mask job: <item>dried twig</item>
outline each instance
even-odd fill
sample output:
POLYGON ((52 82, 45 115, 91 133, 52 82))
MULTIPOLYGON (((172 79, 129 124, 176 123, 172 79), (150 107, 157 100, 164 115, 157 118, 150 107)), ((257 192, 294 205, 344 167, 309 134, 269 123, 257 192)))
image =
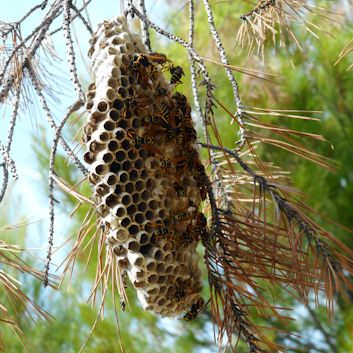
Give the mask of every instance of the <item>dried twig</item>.
POLYGON ((50 156, 49 169, 49 213, 50 217, 49 232, 48 242, 47 261, 45 266, 45 270, 43 278, 43 283, 45 287, 48 285, 49 272, 49 268, 51 260, 54 234, 54 179, 53 177, 54 173, 55 159, 58 143, 61 136, 61 132, 70 116, 75 112, 82 107, 83 103, 81 100, 78 100, 70 107, 67 113, 56 130, 53 142, 50 156))
POLYGON ((66 41, 67 54, 70 74, 71 74, 71 80, 74 86, 77 95, 79 100, 83 102, 84 100, 84 94, 78 79, 77 68, 75 62, 75 54, 73 46, 73 43, 70 30, 71 16, 70 9, 71 11, 72 0, 65 0, 63 3, 64 20, 63 23, 63 30, 66 41))
MULTIPOLYGON (((197 115, 201 120, 202 115, 202 111, 197 87, 196 75, 196 71, 194 61, 190 55, 188 53, 189 57, 190 66, 191 78, 192 90, 194 99, 194 103, 196 110, 197 115)), ((195 20, 194 7, 194 2, 193 0, 189 0, 189 15, 190 19, 189 24, 190 22, 189 33, 189 43, 191 48, 193 48, 194 38, 194 24, 195 20)))
POLYGON ((24 16, 17 21, 8 25, 6 30, 2 31, 2 36, 6 37, 9 33, 17 27, 18 27, 33 13, 37 10, 39 9, 44 10, 47 4, 48 0, 44 0, 44 1, 36 5, 35 5, 30 9, 27 12, 24 16))
POLYGON ((20 99, 20 86, 21 80, 20 80, 16 91, 15 100, 14 104, 11 118, 9 124, 9 129, 6 142, 6 145, 0 144, 0 152, 2 153, 4 161, 3 168, 4 178, 3 183, 0 194, 0 204, 3 199, 6 192, 8 182, 9 170, 10 169, 14 178, 17 179, 18 177, 16 169, 15 162, 11 158, 9 154, 11 149, 11 147, 13 140, 13 136, 17 118, 18 114, 19 105, 20 99))
POLYGON ((238 145, 239 151, 245 145, 246 141, 246 131, 244 125, 242 109, 242 104, 240 96, 238 84, 234 77, 233 73, 228 67, 229 64, 227 56, 221 40, 214 23, 213 14, 210 6, 208 0, 203 0, 205 8, 207 13, 208 21, 212 35, 216 45, 221 58, 222 63, 225 65, 224 68, 226 72, 228 78, 232 86, 234 99, 236 106, 236 112, 235 116, 238 121, 239 129, 240 140, 238 145))
MULTIPOLYGON (((148 30, 148 25, 145 20, 142 19, 141 23, 142 27, 142 35, 143 41, 149 52, 151 52, 152 51, 151 47, 150 38, 148 30)), ((144 0, 139 0, 139 4, 138 4, 141 11, 145 18, 147 18, 147 14, 144 0)))
POLYGON ((60 13, 60 5, 53 5, 50 9, 40 25, 33 29, 33 31, 26 37, 14 48, 3 66, 3 70, 0 74, 0 82, 4 85, 0 93, 0 101, 3 101, 8 94, 10 90, 15 82, 17 75, 21 75, 24 69, 28 67, 31 61, 35 56, 38 49, 41 45, 46 35, 50 25, 54 20, 60 13), (8 67, 18 55, 19 51, 23 49, 27 42, 33 38, 33 44, 29 50, 27 50, 24 60, 20 62, 20 64, 15 66, 15 70, 9 70, 8 67))
POLYGON ((75 18, 78 17, 82 22, 91 35, 93 34, 93 30, 91 26, 81 13, 87 6, 90 1, 87 1, 81 9, 77 9, 77 7, 73 4, 71 2, 71 7, 75 13, 75 16, 72 17, 70 22, 72 23, 75 18))

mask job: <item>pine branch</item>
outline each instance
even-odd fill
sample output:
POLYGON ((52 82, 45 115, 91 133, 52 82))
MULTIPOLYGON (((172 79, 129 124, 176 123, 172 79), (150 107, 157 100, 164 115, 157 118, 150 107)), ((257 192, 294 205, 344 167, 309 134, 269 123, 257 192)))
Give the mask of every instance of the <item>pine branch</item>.
POLYGON ((0 93, 0 102, 2 102, 9 92, 15 82, 16 76, 21 75, 25 68, 29 66, 32 58, 34 58, 38 49, 41 45, 51 24, 55 18, 59 16, 61 7, 59 5, 55 6, 53 5, 50 9, 40 25, 34 28, 32 32, 21 41, 12 51, 12 52, 6 61, 0 74, 0 84, 1 82, 3 87, 0 93), (12 70, 9 70, 9 66, 12 61, 17 57, 20 50, 25 47, 26 43, 31 39, 33 39, 32 42, 34 43, 31 47, 27 52, 23 61, 19 60, 20 64, 16 66, 16 71, 12 70))
MULTIPOLYGON (((343 271, 346 270, 350 273, 353 269, 352 262, 349 258, 351 254, 350 250, 346 248, 338 240, 334 240, 330 234, 321 230, 314 222, 310 220, 289 201, 282 196, 278 190, 278 185, 269 181, 263 176, 258 174, 246 163, 242 159, 237 152, 228 149, 224 147, 209 145, 205 144, 201 144, 201 146, 215 150, 224 152, 232 157, 247 174, 252 178, 254 185, 259 185, 260 195, 264 193, 268 193, 273 201, 276 207, 287 219, 289 226, 289 231, 291 231, 293 222, 296 224, 299 230, 299 235, 303 233, 306 237, 309 247, 316 257, 322 260, 321 266, 316 261, 314 268, 310 270, 313 274, 316 270, 325 273, 324 279, 328 297, 332 305, 332 282, 335 282, 337 290, 340 288, 340 282, 352 289, 352 284, 350 284, 343 271), (341 255, 329 247, 326 240, 333 241, 340 250, 348 255, 341 255)), ((277 215, 277 219, 280 220, 280 215, 277 215)), ((309 287, 313 286, 308 283, 309 287)), ((294 247, 293 251, 296 251, 294 247)))
POLYGON ((307 30, 307 32, 316 38, 319 38, 319 32, 325 32, 324 27, 320 27, 306 18, 308 14, 313 14, 321 17, 321 20, 334 21, 325 15, 322 8, 314 6, 305 0, 260 0, 257 6, 247 13, 240 16, 242 23, 237 34, 236 41, 241 46, 248 45, 248 55, 251 56, 256 48, 264 59, 265 43, 269 37, 275 45, 279 36, 279 47, 290 47, 293 43, 302 53, 304 51, 291 26, 297 23, 307 30))

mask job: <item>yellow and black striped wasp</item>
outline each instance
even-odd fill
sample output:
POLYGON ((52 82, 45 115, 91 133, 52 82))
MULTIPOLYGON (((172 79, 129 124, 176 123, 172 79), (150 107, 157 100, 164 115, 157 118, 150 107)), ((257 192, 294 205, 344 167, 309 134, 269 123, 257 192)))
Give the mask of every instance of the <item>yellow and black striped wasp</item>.
POLYGON ((192 304, 190 309, 183 317, 184 320, 186 321, 190 321, 195 319, 202 310, 205 304, 205 302, 203 298, 201 296, 197 301, 192 304))
POLYGON ((136 148, 138 148, 142 146, 143 145, 153 145, 155 144, 155 140, 153 137, 145 136, 136 136, 136 134, 135 130, 131 129, 130 128, 127 132, 127 134, 129 141, 130 145, 136 148))
POLYGON ((171 77, 170 84, 177 84, 182 83, 181 80, 181 78, 184 74, 185 76, 183 69, 179 66, 177 66, 171 65, 169 69, 170 73, 171 73, 171 77))

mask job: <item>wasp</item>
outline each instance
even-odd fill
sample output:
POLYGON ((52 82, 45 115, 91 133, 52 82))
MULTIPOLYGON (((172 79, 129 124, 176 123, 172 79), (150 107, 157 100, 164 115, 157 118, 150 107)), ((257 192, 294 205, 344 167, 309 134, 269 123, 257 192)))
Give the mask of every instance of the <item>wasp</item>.
POLYGON ((181 114, 178 112, 173 112, 175 113, 174 116, 175 125, 178 126, 180 126, 183 120, 183 118, 182 114, 181 114))
POLYGON ((152 82, 154 82, 158 80, 159 76, 159 74, 158 70, 155 65, 151 64, 146 68, 145 72, 147 80, 151 79, 152 82))
POLYGON ((188 160, 188 159, 183 157, 183 158, 177 160, 176 165, 176 171, 183 172, 186 168, 188 160))
POLYGON ((206 199, 207 192, 206 183, 206 175, 204 167, 201 163, 202 162, 198 162, 196 168, 196 173, 194 176, 194 178, 200 191, 201 199, 204 200, 206 199))
POLYGON ((179 92, 177 92, 171 97, 175 100, 178 107, 185 116, 189 110, 190 112, 191 110, 191 109, 189 105, 185 96, 179 92))
POLYGON ((170 160, 167 160, 163 159, 165 160, 161 159, 163 160, 158 160, 157 162, 157 166, 162 169, 164 170, 168 170, 172 169, 172 164, 170 160))
POLYGON ((197 212, 196 215, 196 223, 193 227, 190 223, 186 230, 182 235, 182 246, 185 248, 189 246, 193 241, 197 241, 201 238, 204 245, 206 241, 208 236, 208 234, 206 229, 207 223, 207 221, 205 217, 202 212, 197 212))
POLYGON ((191 283, 191 278, 188 279, 183 281, 179 284, 176 284, 173 295, 171 298, 171 300, 175 302, 179 302, 185 298, 187 294, 187 289, 190 287, 191 283))
POLYGON ((155 140, 153 137, 145 136, 136 136, 136 132, 132 129, 128 129, 127 132, 127 137, 128 135, 130 145, 134 146, 134 147, 138 148, 142 145, 153 145, 155 144, 155 140))
POLYGON ((142 125, 155 125, 159 124, 160 120, 158 115, 153 114, 145 116, 142 120, 142 125))
POLYGON ((162 226, 159 223, 156 228, 152 234, 154 243, 158 242, 160 239, 164 239, 173 240, 174 238, 174 231, 173 231, 166 227, 162 226))
POLYGON ((176 92, 172 97, 177 103, 181 104, 185 104, 187 100, 185 96, 181 93, 180 92, 176 92))
POLYGON ((192 121, 191 113, 191 109, 187 109, 184 113, 183 120, 186 126, 191 126, 191 127, 193 126, 192 121))
POLYGON ((136 98, 134 97, 129 97, 127 98, 126 98, 124 102, 125 104, 125 109, 129 110, 134 111, 138 108, 138 103, 136 98))
POLYGON ((170 108, 168 104, 164 103, 160 103, 157 107, 158 111, 157 115, 161 116, 167 123, 170 113, 170 108))
POLYGON ((143 145, 152 145, 155 143, 155 139, 152 137, 142 137, 136 136, 130 139, 130 144, 135 147, 138 148, 142 146, 143 145))
POLYGON ((159 86, 157 89, 157 91, 158 95, 163 96, 167 96, 168 94, 168 93, 167 89, 159 86))
POLYGON ((120 304, 122 311, 125 311, 126 307, 126 303, 124 299, 122 298, 120 298, 120 304))
POLYGON ((142 65, 143 67, 147 67, 151 64, 150 63, 147 56, 144 54, 138 53, 134 55, 132 61, 131 59, 130 67, 134 68, 135 67, 138 65, 142 65))
POLYGON ((196 130, 192 127, 187 127, 185 128, 186 134, 187 136, 189 141, 193 142, 196 141, 197 137, 197 135, 196 130))
POLYGON ((186 248, 187 247, 194 241, 194 239, 192 230, 191 230, 189 226, 186 231, 182 233, 182 244, 181 242, 182 247, 186 248))
POLYGON ((180 197, 184 197, 186 196, 186 192, 184 188, 177 182, 174 182, 173 185, 173 187, 176 192, 179 198, 180 197))
POLYGON ((185 75, 183 69, 179 66, 174 66, 172 64, 169 70, 171 74, 171 78, 170 83, 173 84, 177 84, 182 83, 181 80, 180 80, 183 75, 185 75))
POLYGON ((193 229, 194 236, 196 240, 202 239, 201 240, 204 245, 205 244, 207 240, 208 236, 207 227, 207 220, 203 213, 199 212, 198 212, 196 216, 196 223, 193 229))
POLYGON ((177 139, 177 144, 178 142, 178 137, 180 134, 180 128, 176 127, 174 127, 168 122, 164 122, 166 123, 162 123, 162 129, 165 130, 166 136, 168 140, 171 140, 175 138, 177 139))
POLYGON ((170 125, 169 125, 165 127, 166 131, 166 133, 167 139, 171 140, 178 136, 175 128, 174 128, 170 125))
POLYGON ((203 298, 199 298, 197 301, 192 304, 190 309, 183 317, 184 320, 186 321, 190 321, 195 319, 201 311, 205 303, 204 299, 203 298))
POLYGON ((158 116, 163 120, 161 125, 162 127, 166 132, 167 138, 170 140, 176 137, 177 135, 177 131, 170 123, 171 112, 170 109, 169 105, 165 103, 160 103, 157 107, 158 111, 158 113, 154 114, 158 116))
POLYGON ((182 221, 188 219, 192 217, 192 214, 190 212, 182 210, 177 210, 179 211, 174 212, 174 217, 176 221, 182 221))
POLYGON ((165 64, 170 61, 166 56, 165 54, 153 52, 148 55, 148 56, 150 60, 158 64, 164 65, 165 64))
POLYGON ((183 119, 183 123, 186 137, 188 142, 193 142, 197 139, 197 135, 196 131, 193 126, 191 115, 190 112, 192 111, 187 110, 184 115, 183 119))
POLYGON ((171 140, 177 137, 178 135, 178 129, 173 127, 170 123, 166 122, 162 122, 161 127, 163 131, 164 129, 167 139, 170 140, 171 140))
POLYGON ((192 155, 190 155, 190 151, 189 153, 182 154, 182 156, 177 158, 175 164, 177 173, 180 174, 184 172, 187 169, 191 171, 193 169, 194 165, 194 160, 192 155))
POLYGON ((184 134, 183 129, 179 127, 179 128, 176 129, 176 143, 179 145, 183 145, 184 143, 184 134))
POLYGON ((147 55, 139 53, 134 55, 130 63, 130 68, 134 71, 136 72, 138 81, 142 86, 146 88, 147 87, 149 83, 148 81, 150 80, 154 83, 157 79, 158 81, 159 74, 157 68, 151 63, 150 62, 147 55))
POLYGON ((143 125, 149 125, 150 127, 154 126, 159 128, 165 131, 167 139, 170 140, 174 139, 176 136, 176 129, 171 126, 168 122, 164 120, 164 118, 158 115, 154 115, 152 116, 148 116, 143 119, 143 125))

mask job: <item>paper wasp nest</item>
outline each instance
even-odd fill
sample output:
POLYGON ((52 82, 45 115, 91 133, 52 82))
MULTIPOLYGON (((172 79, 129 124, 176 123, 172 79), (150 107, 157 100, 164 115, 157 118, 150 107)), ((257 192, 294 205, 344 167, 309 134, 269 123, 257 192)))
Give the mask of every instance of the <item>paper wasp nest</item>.
POLYGON ((137 292, 140 301, 144 308, 166 316, 172 316, 187 311, 186 318, 194 313, 197 303, 203 302, 200 296, 201 287, 196 248, 198 241, 206 233, 206 219, 199 209, 200 201, 205 199, 204 170, 194 145, 196 134, 192 123, 190 107, 185 97, 176 90, 183 72, 180 67, 176 67, 162 54, 147 54, 144 46, 138 36, 130 33, 124 17, 118 17, 100 25, 91 41, 90 57, 95 80, 89 87, 87 106, 89 118, 84 130, 84 138, 87 148, 84 158, 90 166, 89 180, 94 186, 94 194, 97 210, 105 225, 107 241, 117 257, 119 265, 127 274, 137 292), (170 78, 167 83, 162 71, 170 78))

